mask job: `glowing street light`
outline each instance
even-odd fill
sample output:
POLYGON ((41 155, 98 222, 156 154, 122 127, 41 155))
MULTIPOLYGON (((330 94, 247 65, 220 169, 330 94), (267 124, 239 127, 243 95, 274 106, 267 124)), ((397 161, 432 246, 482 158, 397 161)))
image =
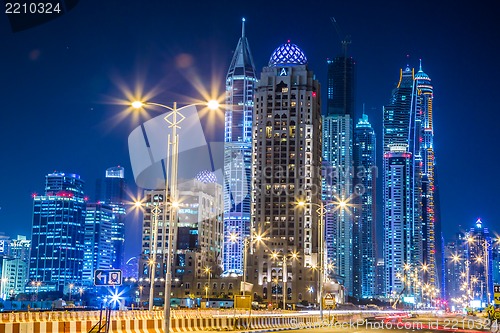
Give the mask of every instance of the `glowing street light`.
POLYGON ((211 306, 210 305, 210 300, 208 292, 210 287, 211 270, 210 267, 205 267, 204 270, 205 273, 208 277, 208 284, 206 288, 205 289, 206 293, 206 297, 208 305, 207 307, 211 306))
POLYGON ((69 301, 71 301, 72 297, 72 290, 74 286, 74 285, 75 284, 71 283, 69 285, 69 301))
MULTIPOLYGON (((177 186, 179 143, 179 136, 177 132, 179 125, 185 118, 180 111, 185 108, 197 105, 205 105, 212 110, 216 110, 219 106, 218 101, 210 101, 206 103, 194 103, 178 108, 176 102, 173 103, 173 107, 154 102, 132 101, 131 106, 136 109, 140 109, 149 106, 154 106, 166 109, 171 112, 163 118, 172 130, 168 137, 168 148, 172 147, 171 154, 171 162, 170 169, 167 167, 171 174, 165 176, 165 184, 164 207, 167 208, 167 196, 170 189, 170 201, 172 202, 169 213, 169 230, 168 235, 169 239, 167 253, 165 258, 166 262, 165 296, 164 303, 164 331, 167 332, 170 326, 170 306, 171 292, 172 274, 171 269, 173 246, 176 241, 177 233, 175 229, 178 210, 178 193, 177 186), (170 175, 170 185, 169 182, 169 177, 170 175)), ((169 153, 170 149, 167 149, 167 162, 169 159, 169 153)), ((154 279, 152 279, 150 284, 154 284, 154 279)))

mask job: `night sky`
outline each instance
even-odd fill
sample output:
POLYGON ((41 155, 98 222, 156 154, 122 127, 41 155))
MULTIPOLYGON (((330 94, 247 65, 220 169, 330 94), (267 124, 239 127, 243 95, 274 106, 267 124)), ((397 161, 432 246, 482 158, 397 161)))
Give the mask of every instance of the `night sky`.
MULTIPOLYGON (((304 51, 322 86, 323 102, 326 96, 326 59, 341 53, 340 39, 351 35, 349 52, 357 61, 357 113, 361 115, 363 103, 377 134, 379 145, 382 140, 382 106, 387 104, 399 77, 399 69, 409 64, 417 69, 420 59, 434 86, 434 110, 435 144, 443 230, 448 238, 461 228, 470 227, 479 216, 490 230, 500 232, 499 165, 500 160, 497 146, 500 120, 498 98, 500 92, 499 71, 500 11, 478 1, 459 6, 456 1, 192 1, 138 0, 81 1, 73 10, 56 19, 28 30, 13 32, 6 16, 0 14, 0 89, 1 93, 0 144, 2 158, 0 164, 0 231, 11 236, 22 234, 30 236, 32 219, 32 193, 43 194, 45 174, 56 171, 80 174, 86 182, 86 190, 90 198, 94 198, 96 178, 103 178, 106 167, 124 165, 131 192, 136 193, 128 155, 127 139, 131 130, 146 119, 122 117, 125 107, 116 101, 126 99, 126 91, 154 92, 152 100, 165 104, 189 102, 202 98, 197 82, 201 82, 207 91, 222 96, 226 72, 241 32, 241 18, 246 17, 246 32, 259 76, 274 49, 289 38, 304 51), (335 17, 340 27, 340 37, 329 18, 335 17)), ((223 136, 223 122, 206 128, 209 138, 221 141, 223 136)), ((139 252, 139 236, 127 238, 129 257, 139 252)), ((130 221, 128 235, 139 232, 139 221, 130 221)), ((381 231, 382 219, 381 213, 378 217, 378 227, 381 231)), ((379 187, 383 176, 379 166, 379 187)))

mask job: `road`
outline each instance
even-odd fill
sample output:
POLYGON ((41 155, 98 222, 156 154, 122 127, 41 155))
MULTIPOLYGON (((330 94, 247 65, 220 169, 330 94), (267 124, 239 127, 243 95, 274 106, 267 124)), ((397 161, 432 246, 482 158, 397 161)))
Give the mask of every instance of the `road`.
POLYGON ((456 316, 447 316, 445 317, 427 317, 407 318, 403 319, 395 317, 391 317, 386 321, 376 320, 363 322, 354 320, 350 322, 339 322, 330 324, 326 322, 321 328, 308 327, 298 330, 291 330, 287 332, 293 332, 330 333, 342 332, 361 333, 380 333, 389 332, 394 333, 395 331, 403 333, 407 332, 412 333, 419 332, 423 333, 440 332, 475 333, 479 333, 490 332, 488 323, 484 318, 456 316))

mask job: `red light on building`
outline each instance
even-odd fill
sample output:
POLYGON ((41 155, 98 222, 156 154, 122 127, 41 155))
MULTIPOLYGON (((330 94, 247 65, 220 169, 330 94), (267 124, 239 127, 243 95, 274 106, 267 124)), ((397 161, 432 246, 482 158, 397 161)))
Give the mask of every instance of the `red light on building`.
POLYGON ((316 97, 317 95, 317 93, 316 92, 312 92, 312 97, 316 97))

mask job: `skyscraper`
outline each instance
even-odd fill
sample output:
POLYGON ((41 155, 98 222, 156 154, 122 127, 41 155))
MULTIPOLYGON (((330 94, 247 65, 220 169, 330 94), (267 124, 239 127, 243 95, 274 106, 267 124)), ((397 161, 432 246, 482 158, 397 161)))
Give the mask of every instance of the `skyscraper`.
MULTIPOLYGON (((337 57, 332 61, 328 61, 328 97, 327 112, 323 119, 323 147, 322 151, 324 171, 323 176, 323 199, 328 208, 328 203, 350 202, 353 198, 353 128, 355 85, 355 63, 353 58, 347 56, 345 48, 344 54, 337 57)), ((346 288, 349 295, 358 295, 361 291, 353 289, 353 258, 352 254, 353 244, 353 230, 354 216, 351 209, 339 207, 327 211, 325 215, 325 225, 327 256, 328 263, 332 264, 334 275, 346 288)))
MULTIPOLYGON (((421 175, 422 159, 420 147, 420 137, 422 118, 417 109, 417 102, 416 83, 414 79, 414 70, 408 66, 400 71, 400 77, 398 85, 393 91, 390 103, 384 107, 383 119, 384 187, 384 257, 386 273, 386 294, 390 297, 393 292, 398 293, 402 292, 404 284, 402 280, 410 268, 419 272, 420 278, 423 264, 422 251, 422 217, 421 204, 422 180, 421 175), (395 234, 402 238, 394 240, 395 234)), ((406 289, 407 294, 416 292, 406 289)))
POLYGON ((253 291, 269 302, 274 298, 280 303, 285 296, 290 303, 308 299, 310 287, 317 291, 318 271, 318 217, 317 209, 321 200, 321 133, 320 85, 307 65, 307 58, 301 49, 288 41, 277 48, 271 55, 268 66, 263 68, 261 76, 256 88, 253 134, 252 176, 252 234, 262 236, 263 244, 256 241, 250 249, 253 253, 247 273, 249 281, 254 283, 253 291), (306 201, 305 208, 298 208, 296 203, 301 200, 306 201))
POLYGON ((355 294, 366 299, 376 295, 375 287, 376 283, 376 230, 375 226, 376 222, 376 203, 377 179, 376 156, 376 138, 374 130, 368 120, 368 116, 364 113, 362 117, 358 122, 354 131, 354 144, 353 155, 355 169, 354 170, 354 200, 356 204, 356 211, 355 222, 353 230, 353 264, 354 288, 355 294))
POLYGON ((344 47, 343 54, 336 57, 332 60, 327 60, 328 68, 328 85, 327 90, 328 94, 327 109, 327 115, 347 115, 354 116, 355 108, 355 62, 352 57, 348 57, 346 53, 347 49, 344 47))
POLYGON ((253 111, 254 105, 253 99, 256 80, 255 68, 247 39, 245 35, 245 18, 242 22, 242 35, 237 44, 226 78, 226 101, 225 124, 224 155, 224 238, 223 267, 226 274, 231 273, 242 274, 243 266, 243 250, 244 239, 250 235, 250 219, 252 132, 253 111))
POLYGON ((5 252, 3 253, 4 257, 2 262, 1 279, 0 298, 6 299, 25 292, 25 288, 28 283, 28 269, 30 258, 31 241, 26 239, 26 236, 17 235, 17 239, 11 240, 3 240, 5 252))
POLYGON ((30 280, 39 281, 46 285, 53 285, 56 290, 63 291, 71 283, 80 283, 82 279, 82 274, 84 251, 85 201, 83 187, 84 183, 80 176, 75 174, 53 173, 46 176, 45 196, 34 196, 33 211, 32 240, 32 246, 30 258, 29 272, 30 280))
POLYGON ((126 213, 125 204, 125 194, 126 196, 125 187, 126 187, 124 175, 124 168, 119 166, 106 169, 105 186, 105 193, 104 202, 112 208, 113 213, 111 239, 113 245, 112 262, 112 268, 121 269, 124 263, 124 252, 125 230, 125 226, 124 222, 126 213))
POLYGON ((465 280, 466 270, 465 259, 467 255, 465 237, 464 233, 457 233, 455 239, 447 243, 445 247, 445 251, 444 255, 445 259, 445 297, 449 302, 453 299, 460 299, 464 293, 464 290, 460 290, 463 286, 465 280))
POLYGON ((431 80, 427 74, 422 71, 421 61, 419 70, 415 75, 415 80, 417 95, 417 115, 420 120, 421 125, 419 133, 420 153, 422 163, 421 170, 421 195, 422 229, 422 254, 423 262, 427 265, 428 269, 424 271, 423 282, 433 285, 437 285, 438 269, 436 263, 436 251, 441 235, 436 234, 435 191, 435 165, 434 142, 433 113, 433 88, 431 80))
POLYGON ((467 255, 466 259, 469 263, 468 284, 470 286, 473 299, 481 301, 481 304, 490 304, 493 298, 493 279, 492 240, 488 228, 484 227, 481 219, 477 219, 473 228, 470 228, 469 232, 466 235, 466 247, 467 255))
POLYGON ((84 241, 85 247, 82 278, 83 284, 92 285, 94 280, 94 271, 97 269, 108 269, 113 268, 114 249, 112 240, 112 233, 115 216, 113 212, 113 207, 105 204, 97 203, 88 203, 86 206, 85 231, 84 241))
POLYGON ((412 185, 412 154, 408 152, 407 146, 394 144, 390 146, 390 151, 384 153, 384 250, 385 278, 385 292, 388 297, 394 297, 403 292, 405 285, 405 265, 411 265, 413 253, 412 249, 415 241, 413 233, 413 214, 411 197, 412 185))

